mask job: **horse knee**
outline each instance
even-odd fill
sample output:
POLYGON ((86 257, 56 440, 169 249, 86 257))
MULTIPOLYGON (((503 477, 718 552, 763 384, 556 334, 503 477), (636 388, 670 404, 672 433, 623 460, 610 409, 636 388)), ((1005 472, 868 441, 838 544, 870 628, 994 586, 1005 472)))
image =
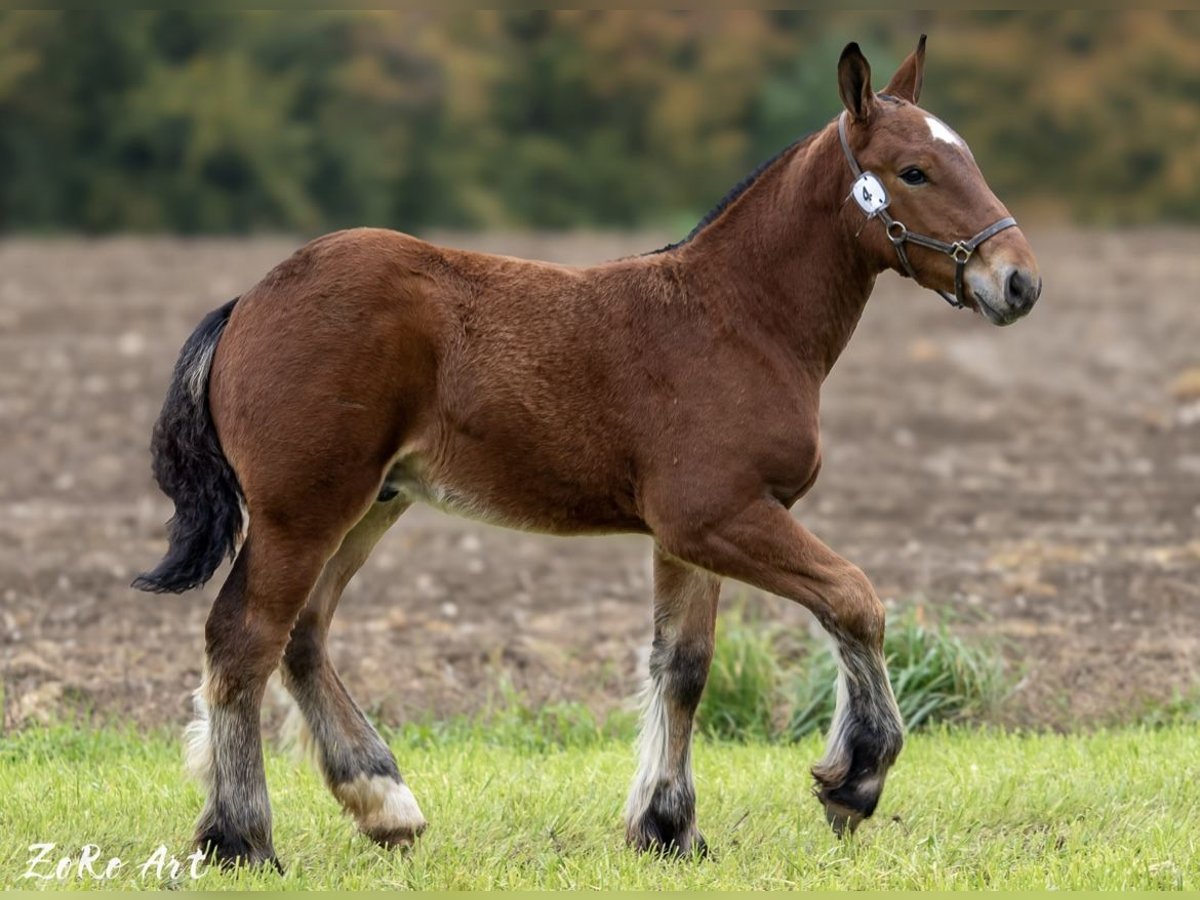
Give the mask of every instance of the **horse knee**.
POLYGON ((874 648, 882 647, 886 616, 886 611, 867 575, 857 566, 848 563, 831 581, 826 595, 828 620, 822 623, 840 643, 851 642, 874 648))

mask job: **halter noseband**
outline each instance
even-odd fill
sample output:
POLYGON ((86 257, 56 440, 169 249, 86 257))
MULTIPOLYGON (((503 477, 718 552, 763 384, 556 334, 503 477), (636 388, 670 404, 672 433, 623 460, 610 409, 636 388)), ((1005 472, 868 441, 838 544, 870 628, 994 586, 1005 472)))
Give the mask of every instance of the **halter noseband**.
MULTIPOLYGON (((884 224, 887 236, 892 244, 907 275, 917 281, 917 276, 903 245, 908 242, 944 253, 956 262, 955 281, 955 294, 951 295, 939 289, 932 289, 953 307, 962 308, 966 306, 963 295, 965 266, 977 248, 986 240, 1005 229, 1016 226, 1016 220, 1011 216, 1000 219, 967 240, 961 240, 949 243, 924 235, 909 231, 903 223, 893 218, 886 210, 887 203, 886 192, 879 206, 870 211, 863 207, 868 218, 879 218, 884 224)), ((855 187, 865 174, 873 178, 882 190, 882 185, 872 173, 864 173, 851 151, 846 130, 847 113, 843 111, 838 120, 838 128, 841 145, 856 180, 855 187)))

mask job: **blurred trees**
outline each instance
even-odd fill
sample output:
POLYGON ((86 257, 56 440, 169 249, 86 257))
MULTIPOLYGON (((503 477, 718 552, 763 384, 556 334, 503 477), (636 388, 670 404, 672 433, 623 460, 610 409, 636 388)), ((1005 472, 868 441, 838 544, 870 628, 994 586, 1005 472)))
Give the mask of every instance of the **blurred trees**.
POLYGON ((931 34, 923 103, 966 135, 997 192, 1022 212, 1094 222, 1200 221, 1200 13, 1158 11, 934 13, 547 11, 459 13, 358 11, 225 13, 178 10, 122 12, 0 12, 0 228, 11 230, 318 231, 346 225, 532 227, 668 225, 682 231, 756 163, 836 114, 835 62, 845 41, 859 39, 874 65, 877 89, 924 29, 931 34))

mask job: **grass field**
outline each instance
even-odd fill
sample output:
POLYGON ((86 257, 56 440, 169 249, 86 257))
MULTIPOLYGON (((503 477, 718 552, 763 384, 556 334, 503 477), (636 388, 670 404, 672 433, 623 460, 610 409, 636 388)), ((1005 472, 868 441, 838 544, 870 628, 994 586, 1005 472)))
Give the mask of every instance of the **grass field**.
POLYGON ((666 860, 632 854, 623 845, 621 809, 634 758, 625 739, 569 733, 565 742, 522 741, 515 730, 413 728, 392 736, 392 744, 432 826, 411 855, 387 854, 356 834, 311 770, 272 750, 268 754, 268 775, 275 812, 275 841, 287 873, 205 871, 197 881, 145 863, 160 845, 183 861, 201 794, 182 778, 178 741, 169 735, 145 736, 108 731, 28 730, 0 740, 0 888, 194 887, 479 889, 484 888, 806 888, 1194 888, 1200 885, 1200 730, 1182 726, 1070 736, 1022 735, 944 728, 911 736, 875 817, 851 840, 835 840, 810 794, 807 765, 820 754, 818 738, 791 745, 699 743, 696 754, 700 823, 714 851, 706 860, 666 860), (109 883, 71 869, 63 882, 23 879, 34 842, 57 844, 37 871, 49 874, 64 855, 77 861, 83 844, 99 845, 98 873, 114 855, 125 863, 109 883))

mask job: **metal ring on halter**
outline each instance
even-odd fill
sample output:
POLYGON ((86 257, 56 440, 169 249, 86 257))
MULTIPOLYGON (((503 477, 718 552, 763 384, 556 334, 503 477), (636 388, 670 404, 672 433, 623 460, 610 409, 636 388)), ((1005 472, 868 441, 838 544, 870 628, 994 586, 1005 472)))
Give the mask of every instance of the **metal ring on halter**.
POLYGON ((963 242, 959 241, 952 245, 949 255, 960 265, 965 265, 971 257, 973 253, 973 248, 969 247, 963 242))
POLYGON ((905 225, 898 220, 893 220, 887 224, 886 229, 888 238, 895 244, 903 243, 907 239, 908 231, 905 225), (898 229, 897 233, 893 234, 893 229, 898 229))

